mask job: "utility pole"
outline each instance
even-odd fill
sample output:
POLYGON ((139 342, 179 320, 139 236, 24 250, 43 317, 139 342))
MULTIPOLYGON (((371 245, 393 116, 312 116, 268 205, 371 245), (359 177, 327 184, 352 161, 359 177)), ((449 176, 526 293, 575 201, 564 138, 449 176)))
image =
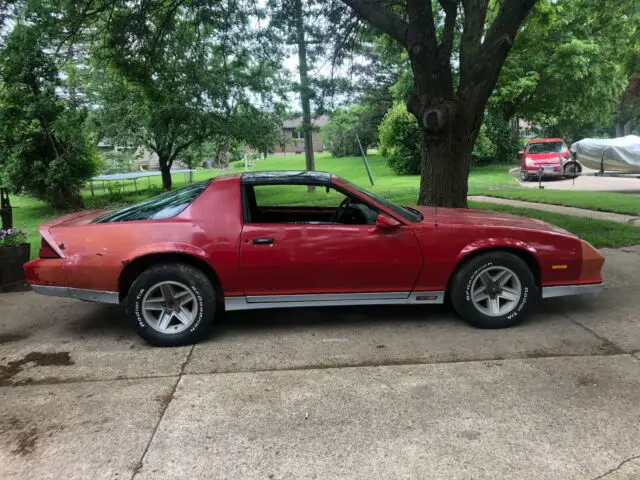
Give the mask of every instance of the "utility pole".
POLYGON ((306 41, 305 36, 304 11, 303 11, 302 0, 294 0, 294 13, 296 21, 296 36, 298 49, 299 63, 300 93, 303 117, 302 130, 304 135, 305 157, 306 170, 312 171, 315 170, 315 165, 313 147, 311 116, 310 98, 311 94, 309 84, 306 41))

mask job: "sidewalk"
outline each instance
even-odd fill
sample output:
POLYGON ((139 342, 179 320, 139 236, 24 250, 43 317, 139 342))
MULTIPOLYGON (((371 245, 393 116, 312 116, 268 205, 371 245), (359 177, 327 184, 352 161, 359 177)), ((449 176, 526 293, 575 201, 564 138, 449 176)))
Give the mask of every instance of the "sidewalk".
POLYGON ((472 201, 499 204, 551 212, 589 218, 613 221, 615 222, 629 224, 640 227, 640 218, 630 215, 626 215, 571 207, 547 204, 517 200, 497 198, 479 195, 477 196, 469 196, 468 199, 472 201))

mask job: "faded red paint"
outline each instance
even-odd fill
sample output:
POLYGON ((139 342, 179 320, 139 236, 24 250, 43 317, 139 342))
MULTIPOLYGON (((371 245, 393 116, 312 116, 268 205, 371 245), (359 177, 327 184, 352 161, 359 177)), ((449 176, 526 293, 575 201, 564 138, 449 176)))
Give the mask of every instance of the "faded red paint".
MULTIPOLYGON (((113 292, 118 291, 120 276, 128 263, 145 256, 163 253, 177 253, 193 257, 209 264, 218 276, 225 296, 278 294, 444 290, 457 266, 469 256, 490 249, 507 249, 526 253, 539 264, 541 286, 572 285, 601 282, 602 255, 589 245, 568 232, 540 221, 496 212, 420 207, 425 219, 417 224, 409 223, 373 200, 365 198, 382 212, 402 224, 394 230, 385 230, 372 225, 243 224, 240 176, 233 175, 216 178, 189 207, 176 217, 169 219, 90 224, 102 211, 92 211, 69 215, 43 225, 40 230, 44 238, 60 255, 61 259, 37 259, 24 265, 28 281, 33 284, 52 285, 113 292), (274 238, 274 245, 253 245, 252 239, 266 236, 274 238)), ((363 196, 335 177, 334 184, 356 196, 363 196)))

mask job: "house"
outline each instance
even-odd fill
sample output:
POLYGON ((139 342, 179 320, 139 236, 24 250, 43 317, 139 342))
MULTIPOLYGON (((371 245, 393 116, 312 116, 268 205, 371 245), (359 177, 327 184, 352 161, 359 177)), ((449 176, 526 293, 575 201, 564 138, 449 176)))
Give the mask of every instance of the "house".
MULTIPOLYGON (((278 154, 289 153, 304 153, 304 133, 302 130, 302 117, 297 117, 283 121, 282 128, 282 135, 286 142, 285 144, 276 147, 274 153, 278 154)), ((323 152, 325 148, 319 133, 320 128, 326 126, 329 120, 328 115, 321 115, 311 120, 313 128, 312 135, 313 148, 314 152, 323 152)))

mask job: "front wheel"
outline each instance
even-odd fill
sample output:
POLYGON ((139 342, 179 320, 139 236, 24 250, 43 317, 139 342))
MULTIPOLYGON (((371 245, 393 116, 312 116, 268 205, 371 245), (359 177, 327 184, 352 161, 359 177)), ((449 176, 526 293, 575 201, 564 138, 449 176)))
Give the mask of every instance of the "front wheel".
POLYGON ((525 182, 529 181, 529 177, 526 172, 522 169, 520 171, 520 180, 524 182, 525 182))
POLYGON ((451 300, 456 311, 469 323, 479 328, 505 328, 518 324, 524 317, 527 311, 540 295, 534 275, 529 267, 519 256, 506 252, 490 252, 471 259, 456 272, 451 285, 451 300))
POLYGON ((205 336, 213 322, 216 306, 216 298, 213 286, 204 273, 198 269, 188 265, 176 263, 154 265, 143 272, 134 282, 127 296, 127 313, 136 332, 149 343, 156 346, 178 346, 196 343, 205 336))

